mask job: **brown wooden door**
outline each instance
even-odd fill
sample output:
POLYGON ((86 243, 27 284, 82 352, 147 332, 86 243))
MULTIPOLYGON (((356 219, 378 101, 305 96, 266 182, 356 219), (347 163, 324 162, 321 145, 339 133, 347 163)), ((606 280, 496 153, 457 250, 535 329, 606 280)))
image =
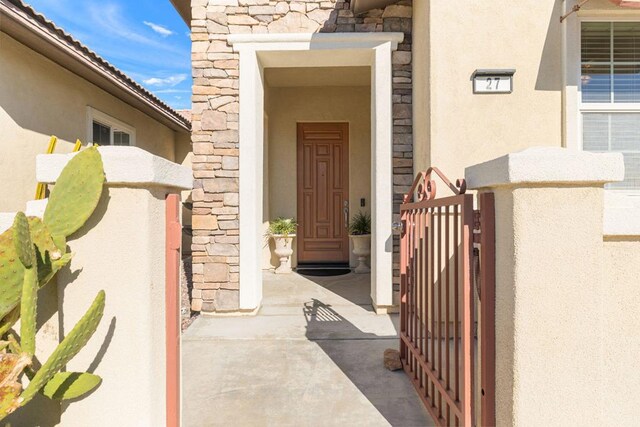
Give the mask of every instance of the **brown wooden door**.
POLYGON ((329 262, 344 263, 349 262, 349 246, 347 224, 345 220, 345 202, 348 202, 349 145, 348 123, 299 123, 297 130, 297 206, 299 227, 298 236, 298 262, 307 263, 325 263, 329 262))

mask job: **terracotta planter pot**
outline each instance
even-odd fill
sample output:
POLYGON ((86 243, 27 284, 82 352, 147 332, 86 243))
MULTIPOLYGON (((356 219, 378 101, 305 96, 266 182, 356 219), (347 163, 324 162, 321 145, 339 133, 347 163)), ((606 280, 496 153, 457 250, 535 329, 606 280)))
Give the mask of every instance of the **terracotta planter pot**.
POLYGON ((291 265, 291 260, 290 258, 293 253, 292 244, 293 240, 296 236, 295 234, 286 236, 282 235, 271 235, 275 243, 275 253, 278 257, 280 261, 280 265, 276 268, 275 273, 278 274, 287 274, 292 272, 291 265))
POLYGON ((370 234, 366 235, 350 235, 353 243, 353 253, 357 256, 359 261, 358 266, 354 269, 354 273, 359 274, 369 273, 371 270, 366 264, 367 257, 371 252, 371 235, 370 234))

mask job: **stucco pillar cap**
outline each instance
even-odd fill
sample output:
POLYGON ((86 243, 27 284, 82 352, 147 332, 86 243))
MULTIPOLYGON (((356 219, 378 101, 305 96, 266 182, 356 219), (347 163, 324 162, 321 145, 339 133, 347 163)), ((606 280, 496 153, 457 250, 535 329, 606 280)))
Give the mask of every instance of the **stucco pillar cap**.
MULTIPOLYGON (((191 169, 154 155, 137 147, 115 146, 105 146, 98 149, 102 156, 107 185, 125 185, 135 187, 169 187, 184 190, 192 188, 193 179, 191 169)), ((76 153, 66 154, 42 154, 37 156, 36 163, 36 177, 38 182, 54 184, 65 165, 76 153)))
POLYGON ((519 152, 508 154, 490 161, 469 167, 465 169, 465 176, 468 188, 473 189, 504 186, 557 184, 564 185, 602 185, 608 182, 622 181, 624 177, 624 168, 623 157, 621 153, 594 153, 555 147, 534 147, 519 152))

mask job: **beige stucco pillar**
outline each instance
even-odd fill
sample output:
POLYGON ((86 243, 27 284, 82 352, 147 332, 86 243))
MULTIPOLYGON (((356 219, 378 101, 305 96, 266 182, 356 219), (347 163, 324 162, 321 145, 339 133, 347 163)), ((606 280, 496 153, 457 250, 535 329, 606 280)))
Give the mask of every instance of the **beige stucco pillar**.
POLYGON ((496 384, 497 424, 501 426, 516 425, 607 425, 619 395, 611 395, 606 382, 611 354, 607 348, 607 335, 617 331, 605 328, 608 317, 617 310, 603 303, 609 288, 616 285, 606 281, 608 265, 604 260, 603 221, 604 183, 623 179, 624 171, 622 156, 618 154, 595 154, 556 148, 533 148, 465 169, 469 188, 495 192, 496 222, 496 384))
MULTIPOLYGON (((166 233, 165 228, 165 196, 191 187, 192 177, 191 170, 134 147, 101 147, 106 178, 106 185, 97 209, 83 228, 70 238, 68 244, 74 255, 69 268, 63 270, 57 275, 60 336, 70 331, 89 306, 100 289, 106 292, 105 312, 98 329, 87 345, 67 366, 68 371, 89 371, 100 375, 103 381, 97 390, 85 399, 64 406, 60 422, 64 426, 165 426, 166 381, 165 278, 166 233)), ((37 177, 40 182, 54 183, 71 155, 46 155, 37 158, 37 177)))

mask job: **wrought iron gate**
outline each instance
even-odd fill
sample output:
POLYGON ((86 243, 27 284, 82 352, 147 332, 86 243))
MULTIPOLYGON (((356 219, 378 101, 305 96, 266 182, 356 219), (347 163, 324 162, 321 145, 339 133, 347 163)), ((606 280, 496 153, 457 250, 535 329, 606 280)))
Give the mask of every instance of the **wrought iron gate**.
POLYGON ((494 383, 495 339, 494 303, 495 299, 494 218, 493 193, 483 193, 478 196, 481 210, 474 211, 474 196, 466 193, 465 180, 458 180, 455 186, 436 168, 431 168, 417 176, 401 207, 402 232, 401 241, 401 311, 400 350, 404 369, 411 379, 419 395, 438 425, 495 425, 494 383), (436 183, 431 178, 432 173, 437 174, 454 195, 436 199, 436 183), (480 368, 481 387, 476 394, 474 386, 474 372, 477 364, 480 368), (476 411, 475 400, 480 400, 480 412, 476 411), (476 358, 476 347, 480 357, 476 358))

